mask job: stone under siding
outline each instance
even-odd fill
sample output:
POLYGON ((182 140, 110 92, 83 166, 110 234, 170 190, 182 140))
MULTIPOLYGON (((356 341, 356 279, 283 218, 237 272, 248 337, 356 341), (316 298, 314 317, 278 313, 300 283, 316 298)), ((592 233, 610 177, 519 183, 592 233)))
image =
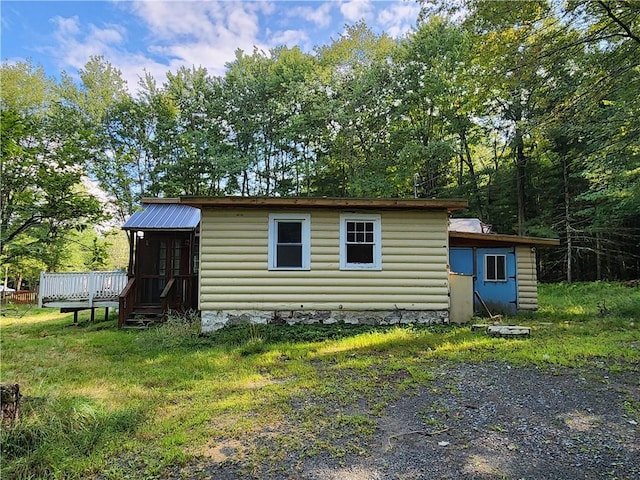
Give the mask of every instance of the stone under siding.
POLYGON ((415 324, 440 324, 448 322, 448 310, 442 310, 427 311, 421 310, 399 310, 353 311, 310 310, 298 311, 262 311, 252 310, 210 311, 202 311, 202 324, 201 329, 203 333, 215 331, 227 325, 249 324, 334 324, 338 323, 376 325, 415 324))

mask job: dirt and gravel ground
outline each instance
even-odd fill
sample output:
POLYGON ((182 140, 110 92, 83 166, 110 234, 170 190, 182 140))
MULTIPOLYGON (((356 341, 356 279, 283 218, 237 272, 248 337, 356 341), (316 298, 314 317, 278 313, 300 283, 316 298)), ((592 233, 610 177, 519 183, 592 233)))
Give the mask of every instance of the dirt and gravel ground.
MULTIPOLYGON (((218 444, 217 455, 200 457, 176 473, 174 478, 342 480, 416 479, 640 479, 640 428, 638 424, 640 405, 640 367, 614 374, 598 365, 587 369, 556 369, 520 368, 501 363, 463 364, 449 363, 436 367, 434 379, 428 385, 391 401, 378 415, 371 415, 369 402, 348 406, 348 415, 360 414, 371 421, 372 433, 364 434, 355 430, 345 435, 339 434, 340 425, 323 430, 327 448, 311 450, 304 447, 306 438, 284 451, 278 435, 297 431, 296 417, 292 416, 289 425, 278 425, 274 431, 257 433, 255 437, 218 444)), ((328 411, 341 413, 338 401, 328 411)), ((323 445, 315 435, 314 445, 323 445)))

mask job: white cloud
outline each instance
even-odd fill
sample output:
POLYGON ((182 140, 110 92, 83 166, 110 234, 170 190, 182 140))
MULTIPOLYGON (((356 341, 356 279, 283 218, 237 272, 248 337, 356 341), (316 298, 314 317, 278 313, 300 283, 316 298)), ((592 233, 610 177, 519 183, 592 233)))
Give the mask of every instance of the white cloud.
MULTIPOLYGON (((235 52, 238 48, 251 53, 255 46, 266 51, 269 47, 260 38, 260 15, 273 12, 274 6, 269 2, 140 2, 124 2, 118 5, 141 20, 146 28, 137 44, 124 45, 127 34, 123 26, 108 25, 101 28, 93 24, 82 25, 77 16, 66 18, 58 16, 51 20, 55 24, 54 45, 47 49, 47 53, 64 69, 81 69, 92 56, 102 56, 121 71, 131 90, 135 92, 139 77, 143 75, 145 70, 153 75, 158 82, 163 82, 167 71, 174 71, 183 66, 202 65, 213 75, 224 75, 225 64, 235 58, 235 52)), ((279 44, 307 39, 303 31, 272 32, 272 40, 279 44)))
POLYGON ((72 75, 85 66, 91 56, 101 56, 115 67, 119 69, 132 92, 136 91, 139 77, 143 75, 145 70, 151 73, 160 82, 169 68, 166 64, 162 64, 138 52, 132 52, 125 49, 126 32, 121 26, 111 25, 105 28, 100 28, 92 23, 85 26, 80 24, 78 17, 65 18, 61 17, 55 17, 51 20, 57 26, 53 35, 54 45, 46 48, 46 53, 64 70, 69 70, 72 75))
POLYGON ((271 13, 274 5, 264 2, 213 2, 209 1, 193 2, 168 2, 136 1, 131 4, 131 11, 146 23, 149 30, 149 35, 152 40, 158 42, 168 41, 173 42, 186 38, 203 42, 231 37, 241 40, 251 39, 255 40, 259 32, 259 15, 271 13))
POLYGON ((307 34, 302 30, 288 30, 284 31, 279 31, 270 36, 270 43, 275 46, 287 45, 288 47, 300 46, 307 43, 310 40, 307 34))
POLYGON ((102 29, 90 24, 83 30, 77 16, 67 18, 59 17, 53 17, 52 22, 57 26, 54 35, 55 44, 45 50, 62 65, 77 68, 82 68, 91 56, 107 55, 112 48, 110 44, 116 44, 122 41, 122 33, 110 27, 102 29))
POLYGON ((131 4, 132 12, 145 22, 149 32, 149 44, 147 49, 150 54, 166 56, 174 71, 173 65, 203 66, 213 75, 222 75, 225 70, 225 64, 235 58, 235 52, 238 48, 250 53, 256 45, 260 49, 268 50, 269 46, 260 39, 260 14, 267 14, 273 11, 273 4, 268 2, 156 2, 139 1, 131 4))
POLYGON ((287 10, 286 15, 289 17, 298 17, 307 22, 314 24, 319 27, 327 27, 331 25, 332 19, 331 12, 336 4, 331 2, 321 3, 317 8, 306 6, 298 6, 287 10))
POLYGON ((414 27, 420 11, 420 5, 416 2, 398 2, 392 4, 387 8, 380 11, 377 16, 377 21, 387 34, 394 38, 402 36, 414 27))
POLYGON ((204 66, 211 75, 223 76, 226 70, 226 63, 234 61, 237 48, 251 54, 255 46, 264 52, 278 45, 299 46, 304 49, 330 42, 329 35, 337 33, 344 22, 353 23, 363 19, 376 31, 382 30, 393 37, 405 34, 415 23, 420 6, 412 1, 377 2, 373 0, 333 0, 293 3, 281 1, 153 1, 136 0, 113 2, 117 15, 102 22, 94 18, 91 24, 84 17, 72 16, 68 17, 56 16, 51 20, 55 28, 53 39, 46 51, 49 58, 54 59, 59 68, 71 72, 83 68, 91 56, 102 56, 115 67, 120 69, 131 91, 136 91, 138 79, 146 70, 160 83, 164 81, 167 71, 174 71, 183 66, 204 66))
POLYGON ((340 10, 344 17, 349 22, 356 22, 363 19, 367 21, 373 17, 373 13, 375 9, 370 0, 351 0, 340 4, 340 10))
POLYGON ((60 35, 74 35, 80 32, 79 23, 80 25, 79 17, 75 16, 66 18, 64 17, 56 16, 51 19, 51 22, 55 24, 60 35))
POLYGON ((112 44, 119 44, 123 42, 126 33, 122 27, 118 25, 110 25, 106 28, 102 29, 98 28, 94 25, 90 25, 89 38, 92 38, 95 43, 112 44))

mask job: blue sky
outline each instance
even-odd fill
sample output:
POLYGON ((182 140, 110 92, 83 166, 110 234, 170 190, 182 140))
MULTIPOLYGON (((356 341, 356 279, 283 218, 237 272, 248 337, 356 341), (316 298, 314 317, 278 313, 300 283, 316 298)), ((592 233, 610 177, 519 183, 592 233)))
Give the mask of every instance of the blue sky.
POLYGON ((394 37, 405 35, 415 24, 420 6, 413 0, 376 1, 371 0, 291 1, 275 0, 237 1, 166 1, 162 0, 110 1, 1 1, 1 42, 0 51, 3 61, 15 62, 29 58, 36 64, 42 65, 49 75, 57 77, 62 70, 74 76, 92 55, 102 55, 113 65, 121 70, 131 89, 135 89, 138 77, 146 70, 161 82, 167 71, 174 71, 181 66, 203 65, 213 75, 223 75, 225 63, 233 60, 235 50, 239 48, 250 53, 255 46, 264 50, 280 45, 299 46, 305 51, 312 51, 314 46, 327 45, 344 31, 345 24, 352 24, 362 19, 376 32, 385 32, 394 37))

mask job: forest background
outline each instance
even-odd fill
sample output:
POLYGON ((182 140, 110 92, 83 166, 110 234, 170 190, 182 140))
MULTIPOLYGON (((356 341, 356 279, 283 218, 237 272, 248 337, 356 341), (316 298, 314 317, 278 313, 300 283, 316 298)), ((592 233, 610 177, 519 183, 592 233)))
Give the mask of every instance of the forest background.
POLYGON ((539 252, 539 278, 546 281, 639 278, 640 270, 640 1, 503 2, 479 0, 424 3, 415 31, 400 39, 374 34, 364 22, 346 26, 343 35, 309 53, 289 47, 238 53, 222 77, 210 76, 203 67, 182 68, 159 80, 142 71, 136 89, 128 88, 120 72, 101 57, 90 58, 76 80, 62 71, 59 79, 48 78, 41 67, 28 62, 1 65, 1 260, 11 285, 34 284, 41 270, 82 270, 126 267, 127 241, 118 227, 147 196, 216 195, 466 198, 470 207, 456 216, 477 217, 500 233, 561 238, 561 247, 539 252))

